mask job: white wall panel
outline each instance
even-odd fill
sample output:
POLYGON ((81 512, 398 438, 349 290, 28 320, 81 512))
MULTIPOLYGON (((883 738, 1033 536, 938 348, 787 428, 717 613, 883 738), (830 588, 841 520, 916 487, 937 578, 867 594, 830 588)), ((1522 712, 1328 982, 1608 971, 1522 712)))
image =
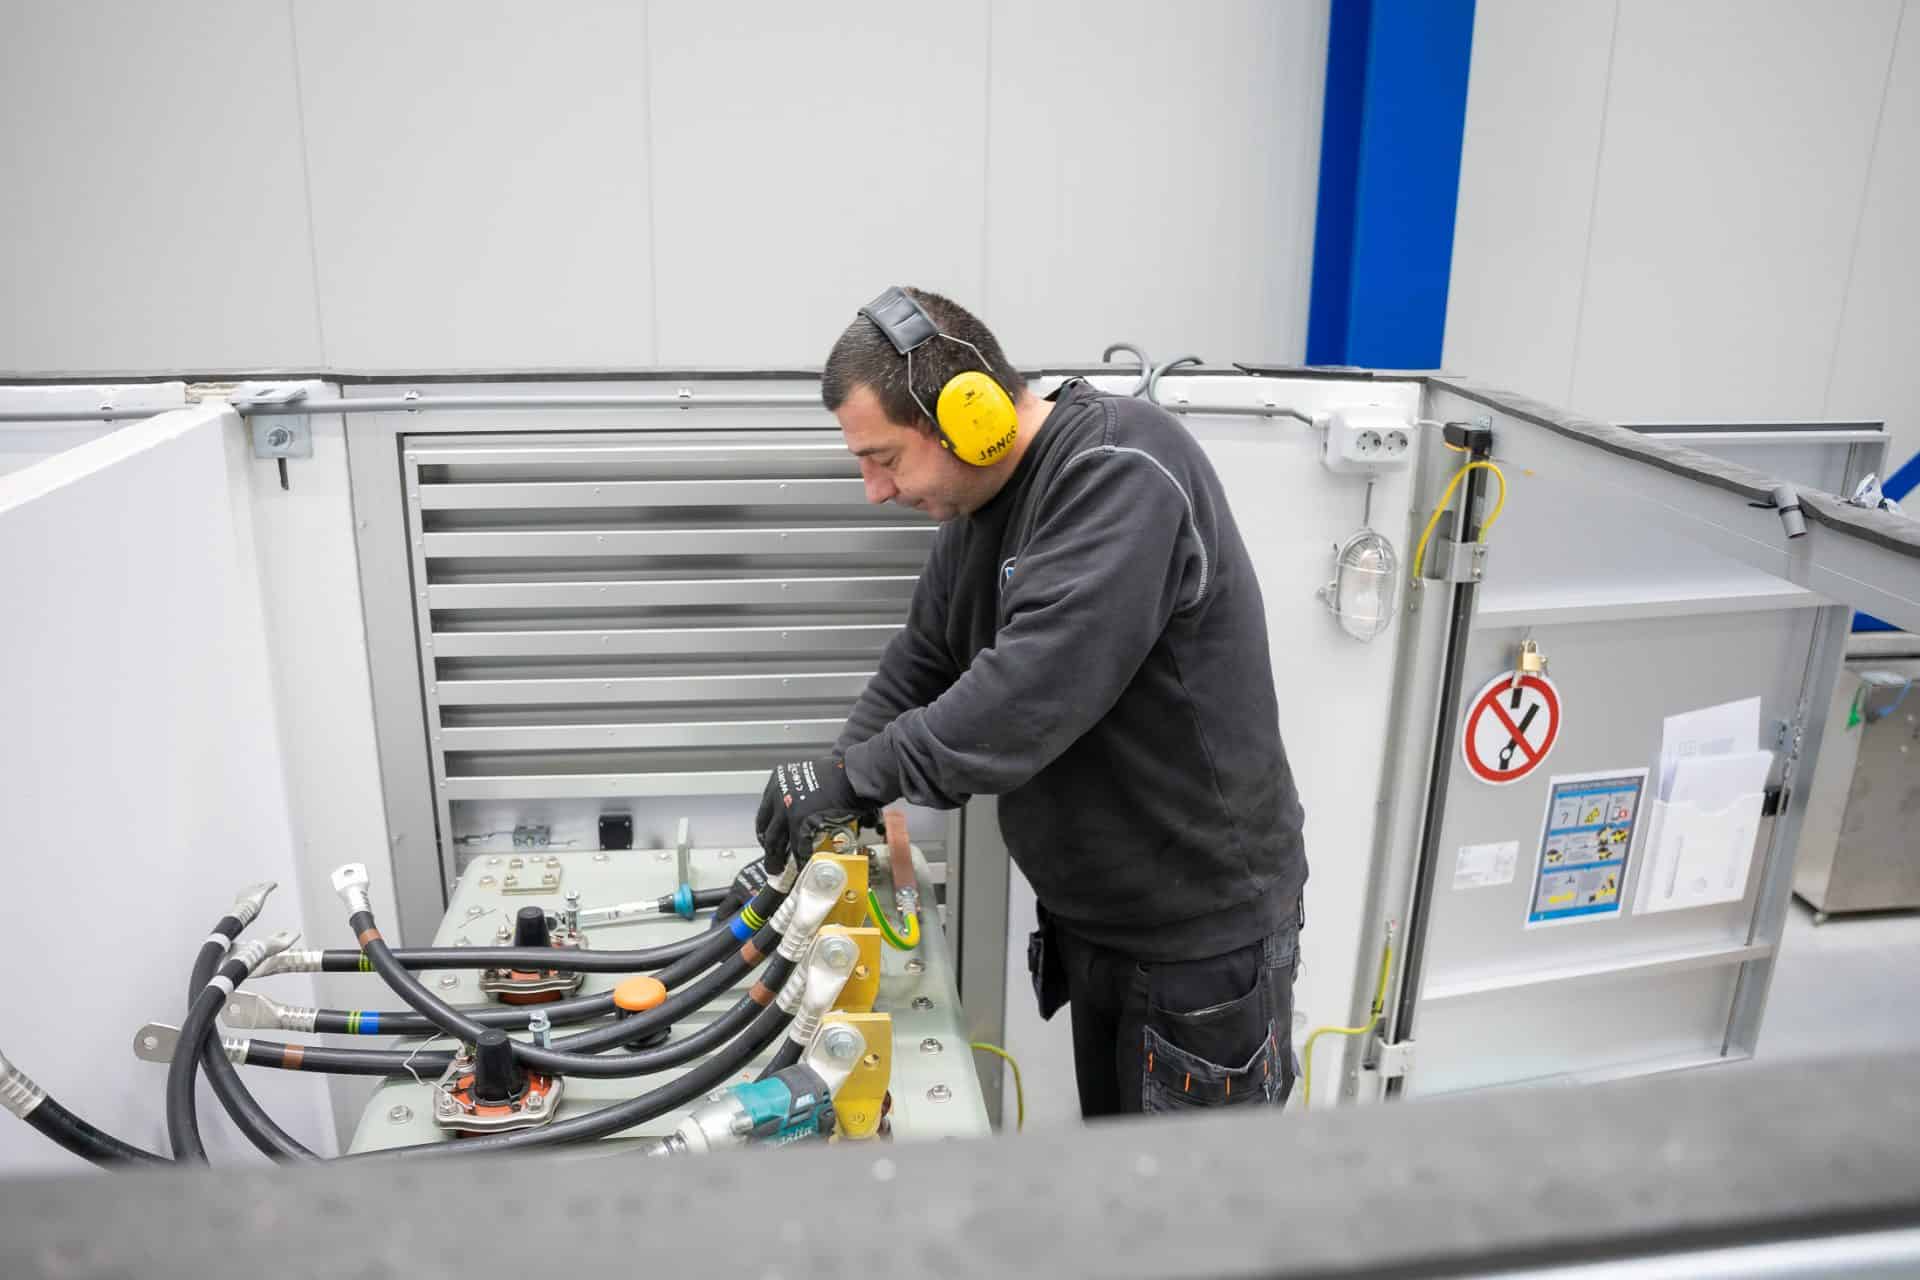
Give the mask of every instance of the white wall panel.
POLYGON ((299 0, 294 9, 313 190, 315 251, 329 364, 345 369, 646 365, 654 360, 648 192, 646 12, 644 6, 610 0, 539 6, 492 0, 299 0))
MULTIPOLYGON (((303 924, 265 623, 248 508, 238 494, 229 453, 245 430, 232 411, 204 405, 131 426, 0 479, 0 599, 34 625, 0 627, 0 706, 7 708, 0 740, 0 792, 10 836, 0 854, 0 927, 12 958, 29 956, 75 985, 73 999, 51 999, 31 981, 0 988, 0 1024, 15 1062, 81 1115, 130 1142, 164 1152, 163 1069, 131 1059, 131 1034, 147 1021, 180 1021, 187 977, 203 936, 249 882, 275 879, 281 886, 256 930, 303 924)), ((323 1153, 333 1150, 324 1080, 266 1071, 249 1078, 265 1106, 298 1138, 323 1153)), ((0 1173, 83 1166, 24 1125, 0 1125, 0 1173)), ((203 1087, 199 1110, 209 1149, 229 1161, 250 1151, 203 1087)), ((273 978, 276 998, 312 1003, 310 977, 273 978)))
POLYGON ((286 7, 243 0, 193 0, 161 5, 82 0, 66 3, 7 0, 0 4, 0 275, 0 365, 12 370, 168 370, 302 366, 320 359, 295 94, 287 69, 291 59, 286 7), (270 298, 272 306, 239 305, 270 298))
POLYGON ((1299 360, 1304 356, 1327 40, 1327 4, 1218 0, 1175 6, 1153 0, 1028 4, 997 0, 993 6, 985 314, 1017 362, 1091 361, 1111 340, 1130 339, 1161 361, 1193 351, 1212 360, 1299 360))
POLYGON ((1476 6, 1443 359, 1445 367, 1558 404, 1566 399, 1571 379, 1617 4, 1612 0, 1480 0, 1476 6))
POLYGON ((687 0, 655 0, 650 9, 659 363, 666 365, 819 365, 857 308, 891 283, 919 284, 973 305, 981 295, 985 208, 987 8, 984 0, 926 8, 866 0, 821 7, 762 0, 718 6, 687 0))
POLYGON ((1817 415, 1822 408, 1850 254, 1899 8, 1897 0, 1814 6, 1779 0, 1622 0, 1571 401, 1577 409, 1605 415, 1817 415))
POLYGON ((1825 411, 1829 414, 1885 419, 1893 436, 1888 455, 1889 472, 1920 451, 1920 232, 1915 229, 1920 216, 1920 0, 1907 0, 1880 124, 1825 411))

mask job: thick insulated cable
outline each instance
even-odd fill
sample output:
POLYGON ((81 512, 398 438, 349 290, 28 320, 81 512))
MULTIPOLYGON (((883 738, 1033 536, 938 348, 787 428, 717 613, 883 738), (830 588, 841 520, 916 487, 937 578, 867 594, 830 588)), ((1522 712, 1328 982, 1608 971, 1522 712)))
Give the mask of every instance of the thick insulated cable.
MULTIPOLYGON (((616 951, 507 947, 466 947, 389 948, 398 962, 410 970, 464 969, 469 968, 542 969, 594 973, 632 973, 670 968, 701 950, 719 945, 727 930, 742 942, 752 935, 784 900, 786 892, 770 885, 759 892, 738 914, 700 933, 651 948, 616 951)), ((360 950, 329 949, 302 954, 301 962, 276 966, 274 971, 371 972, 371 965, 360 950)), ((698 892, 725 893, 725 889, 698 892)))
MULTIPOLYGON (((520 1040, 512 1043, 513 1054, 527 1067, 545 1073, 601 1078, 619 1078, 653 1071, 646 1052, 602 1056, 598 1051, 629 1043, 665 1027, 704 1006, 759 964, 766 954, 754 940, 742 945, 736 953, 697 981, 674 992, 661 1004, 590 1032, 564 1038, 548 1050, 520 1040)), ((439 999, 407 971, 391 961, 370 912, 355 912, 349 921, 375 965, 401 1000, 414 1008, 441 1033, 471 1043, 488 1029, 439 999)))
MULTIPOLYGON (((350 911, 349 924, 368 959, 406 1005, 427 1017, 444 1034, 472 1043, 488 1030, 442 1000, 395 960, 378 929, 367 890, 368 877, 364 865, 350 863, 335 870, 332 885, 350 911)), ((706 976, 654 1008, 606 1027, 567 1038, 569 1049, 601 1048, 628 1042, 697 1008, 756 966, 764 956, 757 936, 706 976)), ((804 872, 791 864, 782 878, 782 887, 798 881, 798 891, 789 896, 767 928, 781 934, 780 954, 796 961, 836 902, 847 877, 837 864, 824 860, 810 864, 804 872)), ((511 1052, 525 1066, 545 1073, 613 1077, 637 1073, 629 1058, 608 1058, 512 1041, 511 1052)), ((755 983, 754 992, 772 998, 764 983, 755 983)), ((722 933, 716 940, 725 945, 728 936, 722 933)))
MULTIPOLYGON (((250 1039, 245 1054, 245 1065, 336 1074, 428 1078, 443 1073, 455 1058, 454 1050, 425 1048, 417 1051, 335 1049, 250 1039)), ((678 1066, 722 1046, 751 1022, 762 1006, 746 994, 711 1023, 684 1038, 632 1054, 625 1059, 613 1058, 629 1068, 626 1075, 652 1074, 678 1066)), ((776 955, 762 980, 768 987, 777 987, 789 974, 792 963, 776 955)))
POLYGON ((127 1143, 85 1121, 46 1093, 40 1086, 0 1055, 0 1105, 62 1148, 102 1168, 169 1164, 167 1158, 127 1143))
POLYGON ((166 1087, 166 1117, 170 1144, 175 1160, 206 1164, 207 1156, 197 1125, 197 1106, 194 1087, 199 1066, 200 1052, 228 995, 239 986, 266 955, 289 946, 296 935, 282 932, 269 940, 255 940, 240 945, 195 995, 181 1030, 179 1046, 169 1066, 166 1087))
MULTIPOLYGON (((174 1053, 197 1056, 197 1061, 189 1065, 189 1071, 204 1071, 211 1088, 236 1127, 258 1149, 273 1159, 292 1162, 319 1159, 317 1155, 284 1130, 255 1099, 225 1054, 216 1029, 210 1027, 198 1045, 179 1041, 174 1053)), ((203 944, 187 986, 189 1007, 214 973, 221 958, 258 909, 257 903, 249 914, 249 901, 244 895, 231 913, 222 917, 203 944)), ((258 897, 264 901, 265 890, 258 897)))
POLYGON ((770 1001, 734 1041, 687 1073, 640 1096, 571 1119, 516 1133, 467 1137, 459 1140, 348 1155, 342 1160, 449 1158, 538 1148, 605 1137, 661 1117, 727 1082, 784 1031, 791 1016, 770 1001))

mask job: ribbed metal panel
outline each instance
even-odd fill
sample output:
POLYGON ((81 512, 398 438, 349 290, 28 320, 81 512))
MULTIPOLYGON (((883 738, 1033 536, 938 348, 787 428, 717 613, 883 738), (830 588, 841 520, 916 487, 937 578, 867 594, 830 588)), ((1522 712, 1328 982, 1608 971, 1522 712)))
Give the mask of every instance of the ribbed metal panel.
POLYGON ((471 826, 459 812, 464 802, 533 802, 690 797, 756 793, 773 763, 828 746, 904 615, 935 527, 912 513, 866 505, 856 467, 833 431, 721 431, 409 437, 403 448, 404 485, 427 717, 443 841, 458 842, 471 826))

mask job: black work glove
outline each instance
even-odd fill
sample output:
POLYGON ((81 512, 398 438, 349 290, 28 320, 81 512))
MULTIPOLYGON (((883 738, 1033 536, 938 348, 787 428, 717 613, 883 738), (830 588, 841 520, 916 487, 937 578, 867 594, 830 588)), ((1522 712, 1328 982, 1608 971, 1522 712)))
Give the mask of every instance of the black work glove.
POLYGON ((858 797, 839 757, 831 756, 809 761, 796 761, 777 766, 769 777, 756 819, 755 833, 765 853, 765 869, 775 879, 784 872, 791 857, 803 863, 811 856, 813 838, 822 827, 847 818, 871 813, 873 806, 858 797))
POLYGON ((746 865, 731 883, 726 896, 714 912, 714 928, 728 924, 732 916, 756 896, 767 884, 769 879, 762 860, 754 860, 746 865))

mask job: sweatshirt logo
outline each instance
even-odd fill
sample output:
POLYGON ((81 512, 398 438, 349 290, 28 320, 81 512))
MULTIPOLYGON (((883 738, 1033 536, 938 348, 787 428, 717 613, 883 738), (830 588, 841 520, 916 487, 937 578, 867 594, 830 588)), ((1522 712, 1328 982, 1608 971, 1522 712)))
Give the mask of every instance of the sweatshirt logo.
POLYGON ((999 584, 1002 590, 1011 581, 1015 571, 1017 557, 1011 557, 1004 561, 1000 568, 1000 575, 999 584))

